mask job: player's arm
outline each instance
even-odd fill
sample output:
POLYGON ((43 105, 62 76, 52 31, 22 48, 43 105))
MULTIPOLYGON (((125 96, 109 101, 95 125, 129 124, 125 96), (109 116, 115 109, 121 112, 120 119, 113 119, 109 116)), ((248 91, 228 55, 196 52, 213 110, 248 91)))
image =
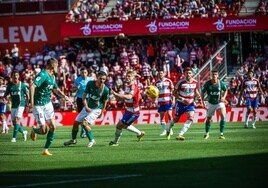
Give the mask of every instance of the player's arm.
POLYGON ((245 90, 244 86, 244 82, 243 81, 239 94, 238 102, 240 103, 240 102, 242 98, 243 92, 244 94, 244 88, 245 90))
POLYGON ((226 96, 227 98, 228 91, 226 87, 223 82, 220 82, 224 85, 222 85, 222 89, 223 93, 221 97, 221 102, 225 102, 226 100, 226 96))
POLYGON ((112 94, 119 98, 123 99, 127 99, 128 100, 132 99, 134 94, 120 94, 111 89, 111 94, 112 94))
POLYGON ((201 95, 199 91, 198 90, 197 88, 195 91, 195 96, 197 97, 199 104, 200 102, 201 107, 205 108, 204 100, 203 100, 201 95))
POLYGON ((59 88, 55 88, 54 90, 53 88, 53 92, 57 94, 58 96, 62 98, 66 101, 73 102, 72 99, 65 95, 59 88))

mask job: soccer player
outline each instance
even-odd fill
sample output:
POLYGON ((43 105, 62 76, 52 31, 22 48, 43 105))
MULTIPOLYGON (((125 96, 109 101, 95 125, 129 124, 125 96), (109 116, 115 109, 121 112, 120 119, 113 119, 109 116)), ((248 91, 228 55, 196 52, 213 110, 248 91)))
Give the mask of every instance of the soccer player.
POLYGON ((6 109, 6 105, 3 101, 3 99, 2 99, 4 95, 6 90, 6 86, 4 78, 0 76, 0 119, 2 123, 2 132, 3 134, 7 134, 9 129, 6 121, 6 115, 5 117, 6 109))
POLYGON ((111 90, 111 94, 115 95, 118 99, 123 99, 125 103, 125 112, 123 115, 122 119, 117 123, 116 128, 114 141, 112 141, 108 144, 111 146, 118 146, 119 144, 119 140, 122 134, 122 129, 126 129, 131 132, 135 133, 137 136, 137 141, 139 142, 145 134, 144 132, 139 130, 132 125, 135 120, 137 120, 140 114, 139 103, 141 97, 139 88, 135 81, 136 72, 132 70, 129 70, 126 75, 126 77, 125 90, 124 88, 125 93, 123 94, 116 93, 115 91, 111 90))
POLYGON ((11 140, 11 142, 16 142, 17 137, 19 131, 23 136, 24 141, 27 141, 27 131, 23 129, 20 125, 20 120, 23 114, 24 109, 26 104, 26 100, 27 102, 29 98, 29 91, 24 83, 20 81, 20 75, 18 71, 14 70, 12 73, 12 82, 8 83, 5 94, 4 93, 3 100, 5 104, 8 102, 8 97, 11 96, 12 109, 11 110, 11 117, 14 128, 13 131, 13 136, 11 140))
POLYGON ((202 106, 204 106, 203 102, 201 101, 201 97, 199 92, 198 89, 198 85, 197 81, 193 78, 193 73, 192 68, 188 67, 183 70, 185 71, 184 72, 185 78, 180 79, 177 83, 174 90, 173 95, 174 95, 176 100, 175 109, 175 114, 174 119, 170 121, 167 132, 167 137, 168 141, 170 139, 170 135, 171 129, 174 125, 174 123, 178 122, 182 114, 186 113, 187 117, 187 119, 179 133, 179 134, 176 138, 176 140, 182 141, 186 138, 183 136, 187 131, 190 127, 190 126, 193 121, 194 114, 195 110, 194 101, 195 97, 197 97, 201 103, 202 106))
POLYGON ((207 112, 207 116, 205 124, 205 132, 204 139, 208 139, 209 137, 209 133, 211 125, 212 117, 214 116, 216 109, 220 115, 221 120, 220 121, 220 134, 219 139, 225 139, 224 134, 224 130, 226 123, 225 119, 226 111, 225 102, 227 94, 227 89, 225 84, 220 80, 218 79, 219 75, 217 70, 213 70, 212 73, 212 79, 208 80, 204 85, 202 89, 201 95, 203 101, 205 98, 205 93, 207 96, 208 101, 207 112))
MULTIPOLYGON (((159 79, 155 82, 155 86, 159 89, 158 104, 158 112, 160 115, 160 122, 162 129, 162 134, 161 132, 160 136, 166 136, 166 123, 164 119, 166 113, 167 113, 169 122, 171 121, 172 117, 172 106, 174 99, 172 94, 174 89, 174 86, 171 80, 170 79, 165 77, 166 76, 166 72, 162 69, 161 68, 158 72, 158 77, 159 79)), ((173 132, 171 128, 170 131, 170 135, 173 135, 173 132)))
POLYGON ((77 142, 76 138, 77 138, 78 129, 79 125, 82 125, 85 130, 87 138, 89 139, 88 147, 91 147, 96 144, 96 142, 93 137, 92 131, 90 125, 93 125, 98 117, 100 117, 103 113, 106 107, 108 101, 109 95, 110 94, 109 89, 105 84, 105 82, 107 78, 107 72, 99 71, 98 75, 96 80, 92 80, 87 83, 85 90, 82 97, 83 106, 85 106, 83 108, 76 118, 73 124, 72 133, 72 139, 64 143, 65 147, 70 145, 78 143, 77 142), (88 94, 88 99, 86 99, 86 98, 88 94))
MULTIPOLYGON (((77 92, 76 102, 77 106, 78 113, 80 113, 84 106, 83 107, 82 97, 85 90, 87 84, 89 80, 94 80, 94 78, 88 76, 88 72, 86 68, 84 66, 82 69, 81 67, 80 73, 81 75, 75 79, 74 84, 72 90, 72 92, 77 92)), ((82 126, 80 136, 83 138, 87 137, 85 131, 82 126)))
POLYGON ((239 100, 240 102, 242 98, 243 93, 246 101, 247 111, 246 115, 245 116, 245 123, 244 127, 248 129, 249 117, 252 110, 253 112, 252 126, 255 130, 256 126, 255 125, 256 121, 256 117, 258 105, 258 96, 259 92, 262 96, 263 95, 263 91, 260 85, 260 83, 258 79, 254 78, 254 74, 253 70, 249 70, 247 74, 249 76, 243 81, 242 86, 240 91, 239 100))
POLYGON ((54 133, 56 128, 55 119, 54 109, 52 103, 50 99, 52 91, 56 93, 59 96, 63 98, 67 101, 72 102, 72 100, 61 91, 58 86, 54 75, 57 71, 58 67, 58 61, 54 58, 52 58, 47 61, 46 68, 39 73, 34 79, 32 84, 30 86, 30 100, 29 109, 33 108, 32 109, 33 114, 36 119, 39 126, 38 128, 33 125, 31 133, 31 138, 34 142, 36 139, 38 134, 44 135, 47 134, 47 139, 44 148, 42 152, 43 155, 52 155, 48 150, 52 143, 54 139, 54 133), (48 131, 46 125, 48 125, 49 129, 48 131))

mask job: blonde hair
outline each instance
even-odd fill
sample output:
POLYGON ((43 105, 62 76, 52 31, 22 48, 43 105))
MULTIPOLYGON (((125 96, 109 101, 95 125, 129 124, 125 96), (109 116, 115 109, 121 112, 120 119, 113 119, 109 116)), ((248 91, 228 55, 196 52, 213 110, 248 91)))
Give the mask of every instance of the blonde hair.
POLYGON ((127 73, 127 75, 136 76, 136 74, 137 76, 136 71, 132 70, 128 70, 127 73))

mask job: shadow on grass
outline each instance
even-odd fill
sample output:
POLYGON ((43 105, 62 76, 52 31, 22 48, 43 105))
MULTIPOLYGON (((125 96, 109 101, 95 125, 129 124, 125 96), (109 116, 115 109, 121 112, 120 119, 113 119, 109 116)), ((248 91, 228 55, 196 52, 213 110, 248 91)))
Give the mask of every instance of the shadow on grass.
POLYGON ((210 158, 206 158, 187 160, 165 161, 166 162, 145 163, 127 164, 108 166, 89 167, 83 168, 73 168, 56 170, 30 171, 24 171, 16 173, 0 173, 1 187, 58 187, 97 187, 101 188, 106 187, 125 187, 129 188, 146 187, 215 187, 268 187, 268 153, 264 154, 259 154, 239 156, 234 156, 210 158))

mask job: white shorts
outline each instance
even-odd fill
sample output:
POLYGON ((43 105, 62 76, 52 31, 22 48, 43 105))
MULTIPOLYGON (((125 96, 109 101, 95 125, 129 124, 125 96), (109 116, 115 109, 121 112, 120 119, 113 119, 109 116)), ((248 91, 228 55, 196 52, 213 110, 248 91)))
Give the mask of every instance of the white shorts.
POLYGON ((96 120, 100 115, 102 110, 100 109, 91 109, 91 111, 89 112, 86 111, 85 108, 83 108, 76 118, 75 121, 80 122, 84 121, 85 119, 90 125, 94 125, 94 124, 96 120))
POLYGON ((225 108, 225 104, 223 102, 219 102, 221 103, 215 104, 208 103, 207 117, 211 117, 214 116, 216 110, 223 108, 225 108))
POLYGON ((25 107, 21 106, 17 107, 19 108, 12 108, 11 111, 11 119, 12 121, 15 120, 16 117, 21 118, 23 114, 25 107))
POLYGON ((36 119, 38 124, 41 126, 46 124, 46 120, 49 120, 54 119, 55 115, 54 110, 54 108, 51 102, 49 102, 49 103, 43 106, 34 106, 32 111, 34 116, 36 119))

